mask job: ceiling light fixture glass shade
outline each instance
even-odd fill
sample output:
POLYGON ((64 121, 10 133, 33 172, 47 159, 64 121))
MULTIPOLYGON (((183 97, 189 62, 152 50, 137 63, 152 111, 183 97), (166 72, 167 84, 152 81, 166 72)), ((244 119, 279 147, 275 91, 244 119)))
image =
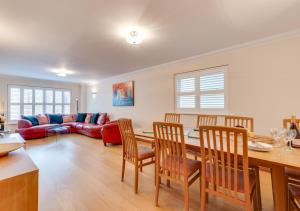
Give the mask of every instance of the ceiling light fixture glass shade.
POLYGON ((74 71, 68 70, 64 68, 60 68, 56 69, 51 69, 51 72, 56 73, 57 76, 62 77, 66 77, 68 75, 74 74, 74 71))
POLYGON ((139 44, 143 41, 143 37, 142 34, 135 30, 132 31, 131 30, 126 38, 126 41, 130 44, 135 44, 133 45, 139 44))

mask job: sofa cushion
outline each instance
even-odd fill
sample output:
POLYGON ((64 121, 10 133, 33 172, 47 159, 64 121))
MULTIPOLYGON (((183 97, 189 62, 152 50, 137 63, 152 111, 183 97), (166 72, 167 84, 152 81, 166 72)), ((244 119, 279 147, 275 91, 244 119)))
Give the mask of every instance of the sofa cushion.
POLYGON ((87 114, 87 115, 84 122, 86 123, 90 123, 91 121, 92 114, 87 114))
POLYGON ((91 122, 93 124, 97 124, 98 116, 99 118, 99 113, 94 113, 93 115, 92 113, 91 122))
POLYGON ((75 121, 74 120, 72 115, 64 115, 62 117, 63 119, 63 123, 71 122, 75 121))
POLYGON ((49 120, 50 120, 50 124, 62 124, 63 122, 63 118, 61 114, 48 114, 49 120))
POLYGON ((107 113, 99 113, 99 116, 97 122, 98 125, 104 125, 106 121, 107 115, 107 113))
POLYGON ((76 127, 77 124, 81 124, 77 122, 72 121, 74 122, 69 122, 63 123, 60 125, 67 126, 76 127))
POLYGON ((77 116, 76 122, 84 122, 87 115, 87 113, 78 113, 77 116))
POLYGON ((39 123, 39 125, 49 124, 49 120, 47 116, 41 115, 37 115, 36 117, 39 123))
POLYGON ((21 118, 24 119, 25 119, 31 122, 32 124, 32 126, 36 126, 39 125, 38 119, 34 116, 30 115, 26 116, 22 115, 21 118))

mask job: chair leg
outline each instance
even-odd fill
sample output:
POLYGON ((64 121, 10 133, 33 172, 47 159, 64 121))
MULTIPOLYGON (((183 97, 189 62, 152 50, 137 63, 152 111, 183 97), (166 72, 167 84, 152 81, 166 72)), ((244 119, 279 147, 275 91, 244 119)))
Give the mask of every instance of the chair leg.
MULTIPOLYGON (((167 187, 170 188, 170 181, 171 180, 167 179, 167 187)), ((168 176, 170 176, 170 171, 168 171, 168 176)))
POLYGON ((123 157, 122 166, 122 172, 121 181, 123 182, 124 181, 125 167, 125 160, 123 157))
POLYGON ((259 210, 263 209, 262 208, 261 195, 260 182, 259 167, 255 167, 256 181, 257 185, 256 186, 257 199, 258 205, 259 210))
POLYGON ((205 211, 206 210, 206 206, 207 196, 205 189, 206 189, 206 182, 205 175, 202 175, 201 179, 200 192, 200 209, 201 211, 205 211))
POLYGON ((143 164, 141 159, 140 164, 140 172, 142 172, 142 167, 143 169, 142 164, 143 164))
POLYGON ((188 211, 189 209, 189 189, 188 180, 187 178, 183 179, 185 180, 184 183, 184 203, 185 209, 183 210, 188 211))
POLYGON ((258 211, 259 209, 258 203, 259 203, 258 199, 257 188, 258 187, 256 187, 253 194, 254 194, 253 197, 252 201, 253 205, 253 209, 254 211, 258 211))
POLYGON ((135 177, 134 188, 136 195, 138 192, 138 175, 139 171, 138 173, 139 168, 138 170, 138 165, 136 162, 135 167, 135 177))
POLYGON ((155 205, 158 206, 159 191, 160 186, 160 182, 161 178, 160 177, 157 173, 156 171, 157 176, 156 174, 156 190, 155 201, 155 205))

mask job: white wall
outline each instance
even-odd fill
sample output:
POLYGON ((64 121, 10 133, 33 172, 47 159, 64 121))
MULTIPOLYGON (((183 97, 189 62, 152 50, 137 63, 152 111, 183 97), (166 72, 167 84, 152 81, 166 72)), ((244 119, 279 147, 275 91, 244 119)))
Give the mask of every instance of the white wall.
MULTIPOLYGON (((282 118, 295 114, 300 117, 300 94, 299 90, 300 80, 300 37, 289 37, 291 38, 279 39, 250 47, 237 48, 209 55, 196 57, 179 61, 121 75, 103 80, 96 87, 98 91, 96 99, 92 99, 91 92, 92 87, 89 88, 87 94, 87 110, 93 112, 100 111, 109 113, 112 119, 116 119, 120 117, 128 117, 133 119, 136 127, 150 127, 153 120, 162 120, 165 112, 172 112, 174 109, 174 73, 176 73, 222 65, 229 65, 228 69, 229 95, 229 104, 228 109, 230 114, 253 116, 255 120, 254 125, 255 131, 259 133, 268 134, 271 127, 278 127, 282 126, 282 118), (112 84, 118 82, 127 81, 130 80, 135 80, 135 107, 112 107, 112 84)), ((195 124, 194 120, 190 120, 189 124, 195 124)))
MULTIPOLYGON (((46 87, 66 89, 70 89, 72 92, 72 96, 71 103, 72 101, 71 108, 71 112, 74 113, 76 112, 76 106, 75 99, 76 97, 81 98, 80 94, 81 90, 81 88, 80 84, 76 83, 67 83, 54 81, 42 80, 28 78, 9 76, 4 75, 0 75, 0 110, 2 109, 2 105, 4 105, 5 109, 6 112, 7 110, 7 89, 8 85, 20 85, 29 86, 46 87)), ((14 128, 14 124, 10 127, 14 128)))

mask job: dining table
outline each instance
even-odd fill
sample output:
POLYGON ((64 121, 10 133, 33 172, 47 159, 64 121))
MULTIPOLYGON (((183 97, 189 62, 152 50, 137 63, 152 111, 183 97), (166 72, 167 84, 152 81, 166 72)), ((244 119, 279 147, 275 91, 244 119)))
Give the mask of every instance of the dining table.
MULTIPOLYGON (((270 169, 272 183, 272 187, 274 206, 274 210, 278 211, 282 211, 287 210, 288 204, 286 183, 285 180, 285 169, 286 167, 300 170, 300 149, 293 148, 293 150, 289 150, 284 144, 280 147, 274 147, 269 151, 263 151, 248 150, 248 157, 249 165, 252 166, 264 167, 265 168, 270 169)), ((155 140, 154 134, 152 129, 138 128, 133 130, 138 141, 148 142, 154 144, 155 140)), ((188 133, 185 132, 185 143, 186 149, 192 151, 200 153, 200 143, 199 136, 194 135, 192 138, 188 133)), ((185 131, 193 131, 193 129, 185 129, 185 131)), ((200 132, 194 131, 193 134, 196 134, 200 132)))

